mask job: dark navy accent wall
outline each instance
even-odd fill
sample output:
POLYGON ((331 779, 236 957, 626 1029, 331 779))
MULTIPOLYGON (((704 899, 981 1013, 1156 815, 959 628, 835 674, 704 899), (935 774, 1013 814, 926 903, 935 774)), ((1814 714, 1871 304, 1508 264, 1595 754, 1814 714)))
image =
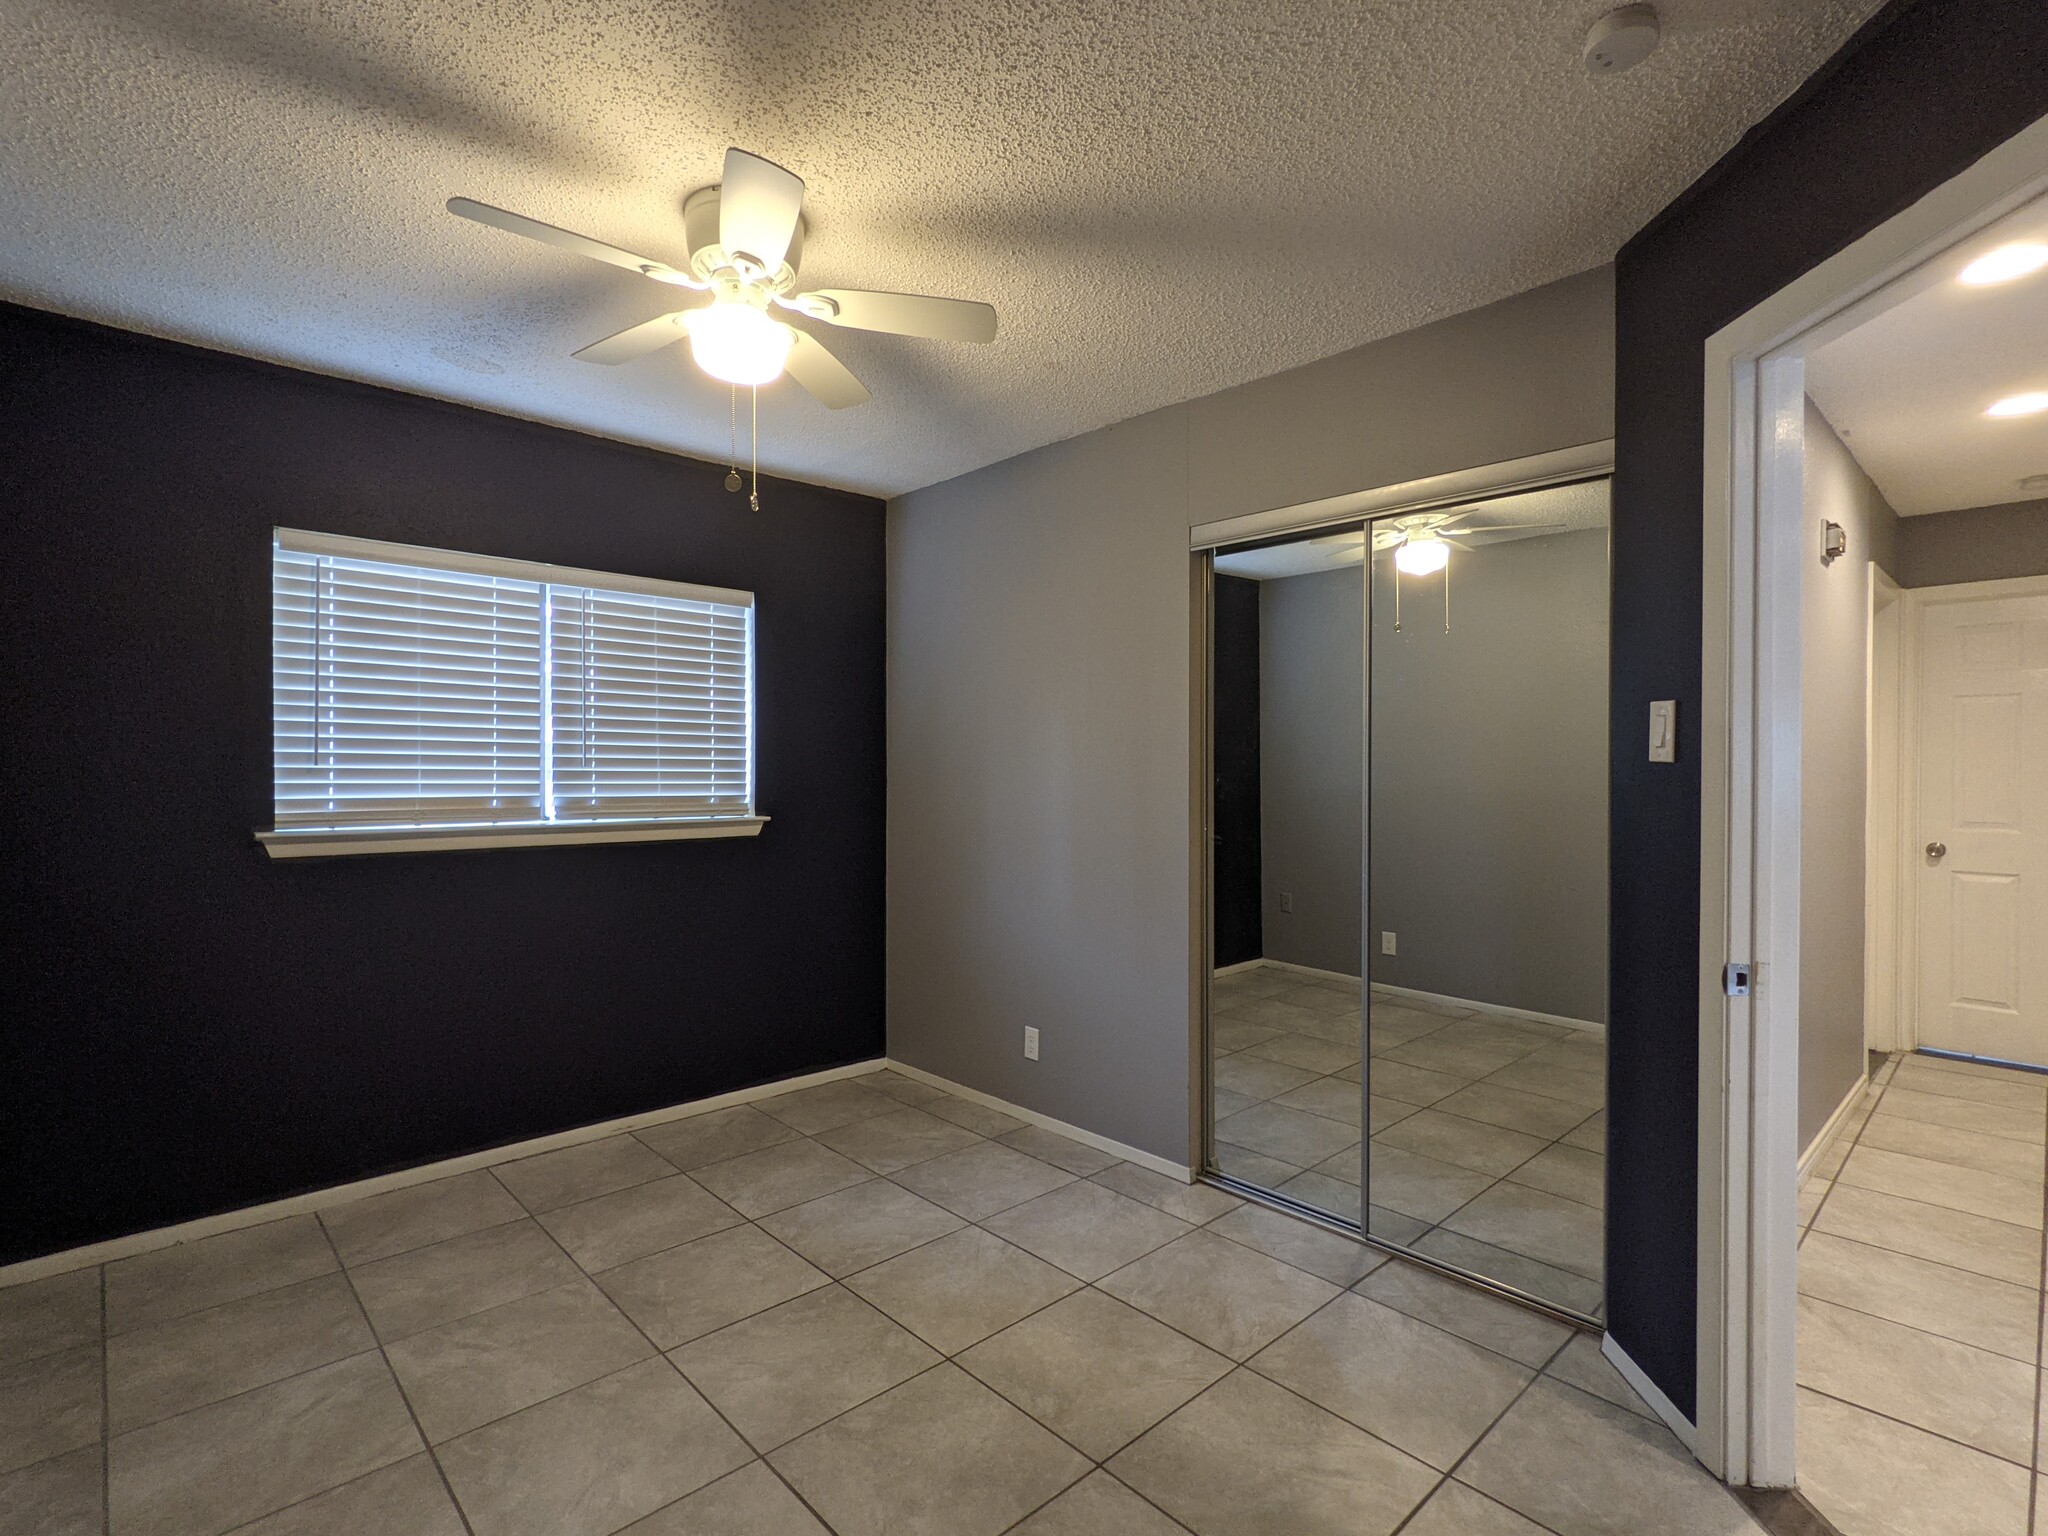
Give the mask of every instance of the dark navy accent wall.
POLYGON ((9 600, 0 663, 0 913, 7 983, 0 1083, 0 1258, 3 1262, 883 1053, 884 526, 879 500, 796 483, 764 481, 759 515, 722 488, 723 467, 0 305, 0 560, 9 600), (750 590, 758 594, 758 803, 772 821, 758 839, 371 856, 272 863, 250 835, 270 819, 269 539, 274 524, 750 590))
POLYGON ((1212 714, 1213 826, 1216 838, 1212 855, 1214 964, 1223 968, 1263 956, 1260 712, 1260 582, 1218 573, 1214 578, 1212 612, 1213 691, 1212 714))
POLYGON ((1685 1413, 1695 1412, 1700 770, 1697 735, 1701 669, 1704 346, 1709 335, 1953 176, 2048 111, 2048 7, 2039 0, 1925 0, 1882 10, 1823 70, 1620 252, 1617 262, 1616 458, 1613 533, 1611 1026, 1608 1318, 1615 1339, 1685 1413), (1647 763, 1643 742, 1649 700, 1676 697, 1681 708, 1678 764, 1647 763))

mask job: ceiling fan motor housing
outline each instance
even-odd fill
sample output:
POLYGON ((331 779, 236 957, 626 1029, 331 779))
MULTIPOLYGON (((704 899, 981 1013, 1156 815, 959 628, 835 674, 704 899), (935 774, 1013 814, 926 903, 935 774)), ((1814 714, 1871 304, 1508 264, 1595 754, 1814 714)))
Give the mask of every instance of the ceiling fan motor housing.
MULTIPOLYGON (((694 191, 683 203, 684 230, 691 268, 700 278, 710 279, 717 270, 739 264, 734 259, 747 253, 727 252, 720 242, 720 188, 714 185, 694 191)), ((801 260, 806 221, 799 216, 783 262, 773 273, 764 273, 769 291, 780 294, 793 287, 801 260)), ((748 268, 760 272, 759 264, 749 261, 748 268)))

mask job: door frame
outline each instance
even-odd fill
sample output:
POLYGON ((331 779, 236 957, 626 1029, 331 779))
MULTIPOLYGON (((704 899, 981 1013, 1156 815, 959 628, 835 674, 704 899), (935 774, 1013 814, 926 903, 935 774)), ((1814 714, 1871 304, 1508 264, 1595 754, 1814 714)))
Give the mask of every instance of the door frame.
MULTIPOLYGON (((1235 547, 1279 541, 1324 529, 1591 480, 1612 480, 1615 442, 1610 438, 1190 526, 1190 870, 1191 978, 1190 1167, 1203 1177, 1402 1256, 1581 1325, 1584 1319, 1506 1285, 1372 1237, 1368 1218, 1353 1227, 1337 1218, 1215 1174, 1211 1043, 1214 964, 1213 831, 1214 556, 1235 547)), ((1369 848, 1361 841, 1360 992, 1365 996, 1370 919, 1369 848)), ((1371 678, 1370 558, 1363 562, 1368 585, 1363 666, 1371 678)), ((1363 830, 1370 837, 1370 766, 1361 775, 1363 830)), ((1370 707, 1363 712, 1365 763, 1370 764, 1370 707)), ((1370 1134, 1361 1139, 1361 1177, 1365 1178, 1370 1134)), ((1369 1069, 1361 1074, 1360 1097, 1369 1100, 1369 1069)), ((1369 1125, 1370 1104, 1361 1107, 1369 1125)))
POLYGON ((1800 664, 1804 354, 1944 276, 1940 259, 1955 244, 2048 189, 2048 120, 2044 118, 1714 334, 1704 348, 1700 939, 1698 979, 1699 1087, 1696 1455, 1728 1482, 1782 1488, 1795 1483, 1800 664), (1726 996, 1723 967, 1740 961, 1753 968, 1749 995, 1726 996))
POLYGON ((1914 1050, 1921 1044, 1919 974, 1919 931, 1920 883, 1910 851, 1921 836, 1919 718, 1924 650, 1924 621, 1929 610, 2020 597, 2048 596, 2048 574, 1904 589, 1900 660, 1901 670, 1901 798, 1895 850, 1899 880, 1897 968, 1900 1050, 1914 1050))
POLYGON ((1917 623, 1911 594, 1873 561, 1868 567, 1866 677, 1865 967, 1864 1038, 1866 1050, 1891 1052, 1915 1047, 1914 1018, 1908 1007, 1910 964, 1903 939, 1914 931, 1907 914, 1904 850, 1913 818, 1908 744, 1917 740, 1910 677, 1916 670, 1917 623), (1890 627, 1889 665, 1880 663, 1880 622, 1890 627))

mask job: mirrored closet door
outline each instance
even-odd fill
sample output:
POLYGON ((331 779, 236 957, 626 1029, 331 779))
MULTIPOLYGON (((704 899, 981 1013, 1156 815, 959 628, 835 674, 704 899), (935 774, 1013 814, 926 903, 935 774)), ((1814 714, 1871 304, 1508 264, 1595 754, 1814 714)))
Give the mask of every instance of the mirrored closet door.
POLYGON ((1363 1132, 1361 934, 1366 584, 1358 530, 1220 553, 1215 557, 1212 608, 1212 913, 1215 971, 1211 986, 1212 1116, 1215 1167, 1226 1175, 1351 1224, 1361 1221, 1361 1143, 1363 1132))
POLYGON ((1608 604, 1608 482, 1597 480, 1217 552, 1211 606, 1211 833, 1210 1158, 1213 1171, 1426 1258, 1588 1318, 1600 1316, 1605 1165, 1608 604))

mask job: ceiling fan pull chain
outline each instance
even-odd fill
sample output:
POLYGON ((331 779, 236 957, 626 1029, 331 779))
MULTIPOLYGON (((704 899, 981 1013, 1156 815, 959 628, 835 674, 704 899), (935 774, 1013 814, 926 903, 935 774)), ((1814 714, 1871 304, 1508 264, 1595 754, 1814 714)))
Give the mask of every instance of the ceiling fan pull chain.
POLYGON ((761 509, 758 489, 758 385, 751 387, 751 396, 752 420, 751 424, 752 480, 752 489, 750 495, 750 510, 757 513, 761 509))
POLYGON ((1393 563, 1394 611, 1393 631, 1397 634, 1401 633, 1401 573, 1398 561, 1393 563))
POLYGON ((725 478, 725 487, 729 492, 736 493, 741 489, 742 481, 736 466, 736 408, 737 386, 733 385, 729 387, 729 435, 728 474, 725 478))
POLYGON ((1444 569, 1444 627, 1446 635, 1451 632, 1451 563, 1447 557, 1444 569))

